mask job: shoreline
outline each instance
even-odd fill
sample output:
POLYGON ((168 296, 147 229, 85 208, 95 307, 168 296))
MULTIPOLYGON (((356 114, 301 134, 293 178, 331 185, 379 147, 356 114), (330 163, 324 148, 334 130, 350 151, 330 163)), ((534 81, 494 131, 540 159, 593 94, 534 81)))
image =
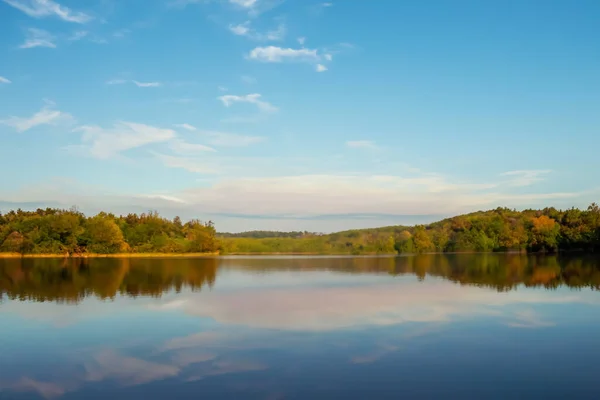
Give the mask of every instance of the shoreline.
POLYGON ((4 258, 8 259, 9 258, 187 258, 185 257, 194 258, 203 258, 219 256, 220 255, 217 251, 216 253, 126 253, 104 254, 93 253, 77 254, 31 254, 9 253, 0 253, 0 259, 4 258))
POLYGON ((8 259, 27 258, 32 259, 55 258, 66 259, 70 258, 75 259, 98 258, 207 258, 237 256, 251 257, 278 256, 321 256, 325 257, 329 256, 348 257, 393 257, 424 255, 480 254, 501 254, 524 255, 553 255, 577 253, 594 254, 594 252, 576 251, 567 251, 550 253, 542 252, 506 251, 504 252, 438 252, 416 253, 364 253, 360 254, 342 253, 297 252, 266 252, 252 253, 248 252, 230 253, 221 253, 217 252, 205 253, 126 253, 104 254, 93 253, 73 254, 31 254, 9 253, 0 253, 0 259, 8 259))

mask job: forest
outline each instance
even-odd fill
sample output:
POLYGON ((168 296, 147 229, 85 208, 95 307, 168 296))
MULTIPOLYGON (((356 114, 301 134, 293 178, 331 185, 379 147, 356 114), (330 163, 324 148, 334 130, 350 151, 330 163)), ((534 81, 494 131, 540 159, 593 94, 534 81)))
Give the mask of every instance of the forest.
POLYGON ((172 254, 198 253, 223 254, 376 254, 458 252, 553 252, 576 251, 592 252, 600 250, 600 207, 594 203, 585 210, 574 208, 563 210, 552 208, 519 211, 503 208, 457 216, 426 225, 409 226, 394 226, 372 229, 353 230, 329 234, 258 231, 235 234, 217 232, 212 221, 204 222, 197 220, 184 222, 178 217, 171 219, 165 218, 154 212, 121 216, 102 212, 94 216, 87 217, 76 209, 65 210, 48 208, 31 211, 16 210, 0 215, 0 253, 73 255, 100 254, 142 254, 149 253, 172 254))

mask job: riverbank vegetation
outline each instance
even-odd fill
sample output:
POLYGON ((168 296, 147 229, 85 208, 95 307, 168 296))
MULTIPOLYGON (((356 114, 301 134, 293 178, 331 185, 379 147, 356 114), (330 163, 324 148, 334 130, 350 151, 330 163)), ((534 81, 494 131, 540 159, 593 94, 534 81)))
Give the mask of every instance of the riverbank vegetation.
POLYGON ((590 252, 600 250, 600 207, 594 203, 585 210, 576 209, 560 210, 552 208, 519 211, 503 208, 458 216, 430 224, 409 227, 399 226, 346 231, 326 235, 306 232, 281 232, 259 231, 234 234, 226 233, 218 234, 213 223, 196 220, 182 222, 180 218, 167 219, 154 212, 121 216, 105 213, 87 217, 77 210, 41 209, 34 211, 13 211, 0 215, 0 252, 41 255, 45 254, 90 256, 96 254, 207 254, 378 254, 447 252, 484 252, 503 251, 532 252, 583 251, 590 252))

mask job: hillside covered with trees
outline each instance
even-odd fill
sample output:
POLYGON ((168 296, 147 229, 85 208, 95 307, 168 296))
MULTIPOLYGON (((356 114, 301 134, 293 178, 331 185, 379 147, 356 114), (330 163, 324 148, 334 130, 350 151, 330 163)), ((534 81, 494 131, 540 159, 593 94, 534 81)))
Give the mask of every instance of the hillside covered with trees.
POLYGON ((49 254, 175 253, 267 254, 272 253, 323 254, 381 254, 447 252, 540 251, 600 251, 600 207, 594 203, 585 210, 574 209, 562 210, 552 209, 518 211, 504 208, 458 216, 430 224, 410 227, 400 226, 346 231, 326 235, 303 232, 279 232, 257 231, 238 234, 217 234, 213 223, 196 220, 182 222, 180 218, 167 219, 154 212, 121 216, 105 213, 89 217, 76 210, 40 209, 33 211, 12 211, 0 215, 0 253, 49 254))

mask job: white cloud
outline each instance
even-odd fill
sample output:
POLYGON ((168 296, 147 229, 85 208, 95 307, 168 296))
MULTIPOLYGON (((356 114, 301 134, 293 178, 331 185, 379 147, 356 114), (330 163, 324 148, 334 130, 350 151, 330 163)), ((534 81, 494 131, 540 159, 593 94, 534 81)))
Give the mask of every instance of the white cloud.
POLYGON ((304 37, 300 37, 298 38, 297 39, 298 43, 302 46, 305 44, 306 38, 304 37))
POLYGON ((2 76, 0 76, 0 83, 7 84, 13 83, 10 80, 2 76))
POLYGON ((516 170, 502 173, 501 176, 509 177, 510 179, 509 184, 516 187, 528 186, 540 181, 544 181, 543 175, 546 175, 552 172, 551 170, 516 170))
POLYGON ((207 138, 207 142, 212 145, 216 146, 229 147, 243 147, 259 143, 264 141, 266 139, 264 137, 254 136, 249 136, 230 133, 221 132, 213 131, 202 131, 201 134, 207 138))
POLYGON ((51 0, 2 0, 6 3, 32 17, 37 18, 41 18, 51 16, 55 16, 67 22, 81 23, 85 23, 93 19, 91 16, 82 12, 76 12, 51 0))
POLYGON ((102 128, 98 126, 81 126, 75 129, 75 131, 84 132, 81 139, 83 144, 77 148, 87 151, 92 157, 103 159, 112 157, 123 151, 144 146, 149 144, 169 141, 175 138, 176 134, 173 130, 160 128, 155 127, 143 124, 128 122, 119 122, 112 128, 102 128))
POLYGON ((50 105, 46 105, 39 111, 29 118, 18 117, 14 116, 4 120, 0 120, 0 123, 14 128, 19 132, 23 132, 40 125, 53 125, 73 123, 75 119, 69 114, 55 109, 50 105))
POLYGON ((255 6, 257 4, 258 0, 229 0, 230 3, 244 8, 251 8, 255 6))
POLYGON ((55 42, 56 38, 51 34, 47 31, 35 28, 28 28, 26 38, 24 43, 19 46, 21 49, 25 49, 39 47, 56 48, 55 42))
POLYGON ((132 81, 136 86, 141 87, 160 87, 162 84, 159 82, 141 82, 134 80, 132 81))
POLYGON ((317 64, 316 69, 317 72, 324 72, 328 70, 328 69, 325 65, 321 64, 317 64))
POLYGON ((267 112, 272 112, 277 111, 277 107, 274 106, 268 102, 261 100, 260 101, 261 95, 256 93, 255 94, 241 95, 243 96, 233 95, 224 95, 217 98, 227 107, 231 107, 230 106, 236 103, 247 103, 256 105, 260 110, 267 112))
POLYGON ((190 131, 195 131, 198 129, 192 125, 185 123, 182 124, 177 124, 175 125, 176 127, 184 129, 190 131))
POLYGON ((346 146, 352 148, 369 149, 374 150, 379 148, 373 141, 365 140, 358 140, 354 141, 348 141, 346 142, 346 146))
POLYGON ((250 21, 247 21, 242 24, 234 25, 229 25, 229 30, 236 35, 240 36, 244 36, 254 40, 263 41, 279 41, 284 39, 286 32, 286 28, 284 24, 279 24, 277 29, 269 31, 265 33, 260 33, 250 27, 250 21))
POLYGON ((324 56, 323 56, 325 60, 330 61, 332 61, 333 57, 331 54, 327 53, 328 54, 324 54, 324 56))
POLYGON ((228 91, 228 88, 223 86, 218 86, 218 90, 222 92, 224 92, 228 91))
POLYGON ((269 62, 278 63, 286 61, 309 62, 317 62, 320 58, 316 49, 310 49, 304 48, 300 49, 284 48, 273 46, 269 46, 265 47, 257 47, 250 52, 248 56, 251 59, 263 62, 269 62))
POLYGON ((249 25, 249 21, 245 22, 247 23, 236 25, 231 25, 229 26, 229 30, 233 33, 237 35, 243 36, 247 35, 250 31, 249 25))
POLYGON ((135 80, 115 79, 110 80, 106 81, 106 84, 111 85, 115 85, 122 84, 131 83, 137 86, 138 87, 146 88, 153 87, 161 87, 163 84, 160 82, 142 82, 135 80))
POLYGON ((329 2, 325 2, 320 5, 323 7, 332 7, 333 5, 333 3, 329 2))
POLYGON ((181 139, 176 138, 169 142, 169 146, 174 153, 183 154, 192 154, 206 152, 217 152, 214 148, 201 144, 189 143, 181 139))
POLYGON ((89 35, 89 32, 87 31, 75 31, 68 39, 68 40, 73 41, 77 41, 82 39, 89 35))

